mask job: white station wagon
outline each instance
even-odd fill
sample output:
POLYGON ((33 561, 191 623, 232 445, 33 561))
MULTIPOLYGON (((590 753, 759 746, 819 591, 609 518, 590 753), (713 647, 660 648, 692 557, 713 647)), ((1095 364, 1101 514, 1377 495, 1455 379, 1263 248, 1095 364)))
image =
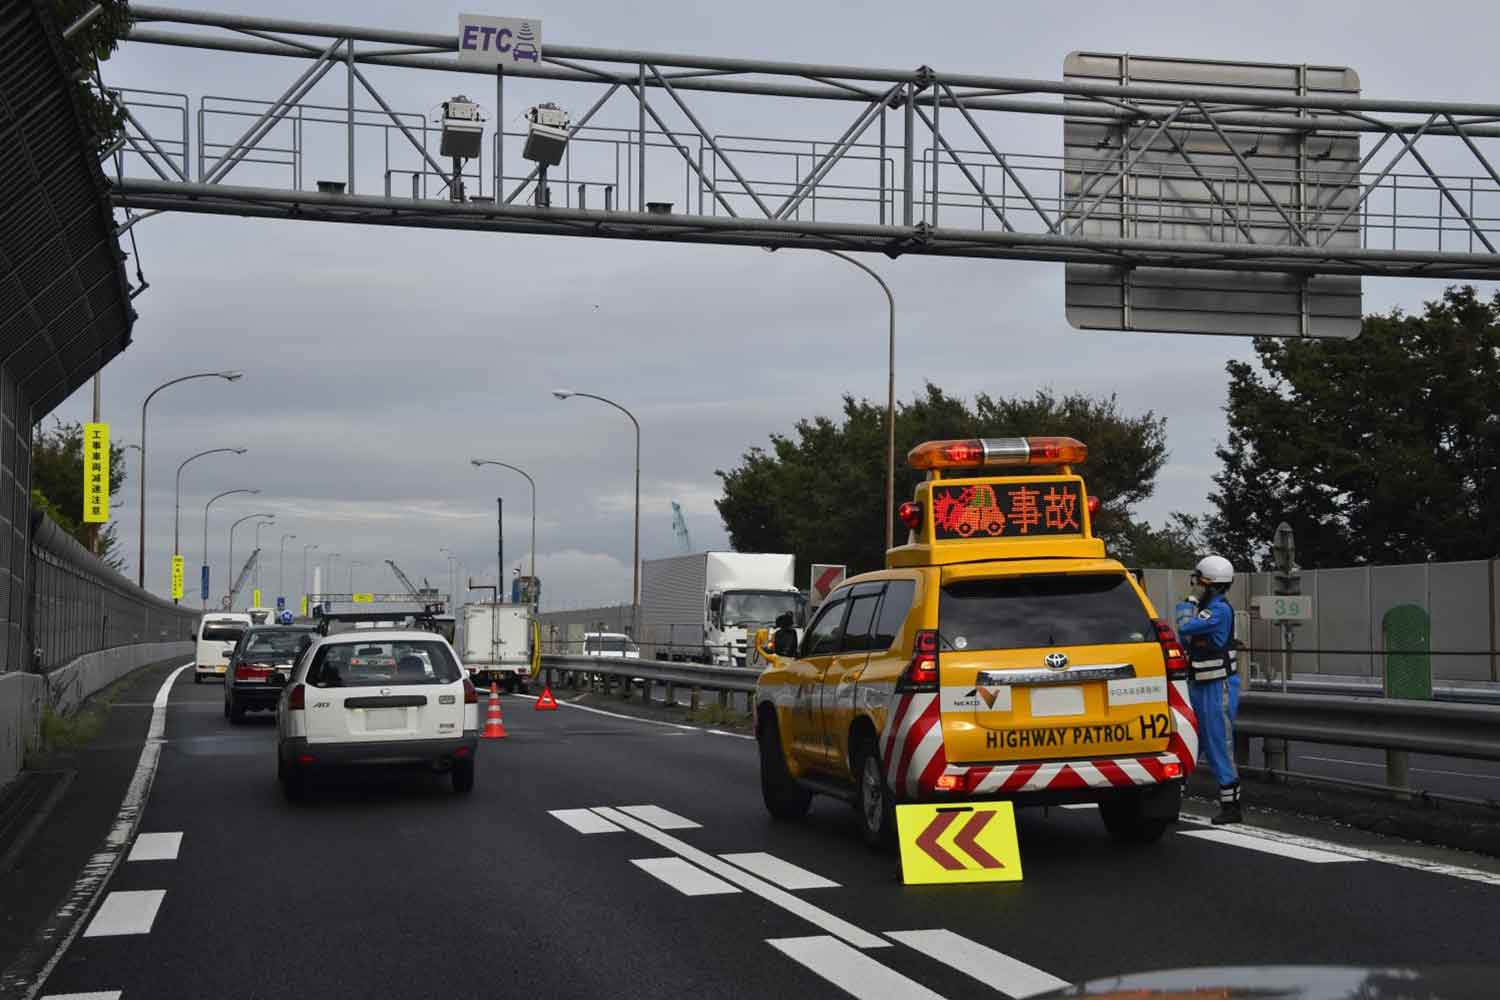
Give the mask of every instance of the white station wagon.
POLYGON ((473 790, 478 732, 478 694, 448 642, 436 632, 413 629, 357 630, 315 638, 298 659, 277 704, 278 775, 288 798, 295 801, 305 797, 308 775, 338 768, 375 765, 418 765, 450 774, 455 792, 463 794, 473 790))

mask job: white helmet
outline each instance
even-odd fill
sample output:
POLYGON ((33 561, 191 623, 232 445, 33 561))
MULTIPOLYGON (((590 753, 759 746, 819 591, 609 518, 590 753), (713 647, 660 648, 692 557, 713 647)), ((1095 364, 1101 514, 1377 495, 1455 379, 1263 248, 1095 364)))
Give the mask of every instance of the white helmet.
POLYGON ((1233 566, 1228 560, 1220 556, 1210 555, 1199 561, 1195 567, 1194 575, 1205 584, 1221 584, 1226 586, 1232 583, 1234 574, 1233 566))

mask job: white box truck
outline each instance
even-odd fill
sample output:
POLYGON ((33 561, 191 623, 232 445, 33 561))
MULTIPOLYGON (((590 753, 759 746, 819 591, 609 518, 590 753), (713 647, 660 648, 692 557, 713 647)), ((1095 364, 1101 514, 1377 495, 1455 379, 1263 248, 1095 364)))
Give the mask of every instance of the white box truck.
POLYGON ((796 628, 804 627, 808 599, 794 584, 795 557, 790 554, 705 552, 641 562, 641 633, 639 639, 643 655, 660 660, 692 661, 744 667, 748 639, 760 627, 773 628, 779 615, 791 611, 796 628))
POLYGON ((537 623, 529 605, 501 604, 482 602, 463 605, 462 660, 476 685, 488 685, 493 680, 507 691, 524 690, 539 667, 540 644, 537 623))

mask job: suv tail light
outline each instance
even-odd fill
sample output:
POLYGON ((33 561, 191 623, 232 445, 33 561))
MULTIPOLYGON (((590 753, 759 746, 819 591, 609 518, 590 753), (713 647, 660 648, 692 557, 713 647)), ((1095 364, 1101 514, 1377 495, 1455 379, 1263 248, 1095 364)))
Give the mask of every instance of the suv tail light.
POLYGON ((896 688, 897 692, 934 692, 938 690, 939 672, 939 662, 938 658, 939 636, 936 630, 920 630, 915 633, 913 657, 898 683, 896 688))
POLYGON ((1166 668, 1166 673, 1169 680, 1182 680, 1187 678, 1189 669, 1187 657, 1172 627, 1164 621, 1158 619, 1153 622, 1163 652, 1166 668))
POLYGON ((464 704, 478 704, 478 693, 476 688, 471 679, 467 676, 463 678, 464 696, 464 704))
POLYGON ((297 683, 291 690, 289 694, 287 706, 288 710, 305 710, 305 685, 301 683, 297 683))
POLYGON ((240 663, 235 666, 234 676, 236 680, 266 679, 274 672, 275 668, 273 664, 255 663, 240 663))

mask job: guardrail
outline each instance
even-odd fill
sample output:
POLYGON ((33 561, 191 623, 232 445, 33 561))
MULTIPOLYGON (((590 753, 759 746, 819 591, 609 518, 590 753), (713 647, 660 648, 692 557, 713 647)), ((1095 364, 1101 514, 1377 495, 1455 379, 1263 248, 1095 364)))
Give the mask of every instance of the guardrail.
MULTIPOLYGON (((1382 684, 1335 677, 1326 680, 1293 677, 1287 680, 1285 688, 1289 693, 1383 699, 1384 691, 1382 684)), ((1442 702, 1500 705, 1500 688, 1492 685, 1476 686, 1433 686, 1433 699, 1442 702)), ((1278 677, 1255 677, 1249 681, 1250 689, 1255 691, 1278 692, 1282 686, 1278 677)))
POLYGON ((641 681, 643 699, 649 700, 656 685, 665 685, 667 704, 675 704, 678 688, 689 689, 691 708, 699 709, 700 691, 717 691, 720 706, 732 709, 735 695, 744 694, 746 713, 750 713, 759 671, 754 669, 615 657, 562 654, 544 654, 540 660, 544 682, 555 686, 588 687, 610 693, 618 685, 621 698, 630 698, 634 680, 641 681))

